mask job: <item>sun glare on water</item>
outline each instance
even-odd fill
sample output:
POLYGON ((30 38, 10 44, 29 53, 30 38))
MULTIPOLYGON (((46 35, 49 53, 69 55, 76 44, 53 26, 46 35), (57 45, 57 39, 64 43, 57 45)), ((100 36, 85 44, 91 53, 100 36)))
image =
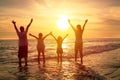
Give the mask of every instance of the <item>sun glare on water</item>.
POLYGON ((59 20, 57 20, 57 24, 58 28, 62 30, 66 30, 69 26, 68 21, 68 17, 65 15, 61 15, 59 20))

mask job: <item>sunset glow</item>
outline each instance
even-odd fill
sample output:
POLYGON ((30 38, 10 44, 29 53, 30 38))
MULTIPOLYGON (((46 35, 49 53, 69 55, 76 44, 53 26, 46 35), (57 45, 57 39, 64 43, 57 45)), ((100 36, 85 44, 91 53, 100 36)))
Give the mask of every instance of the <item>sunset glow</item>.
POLYGON ((68 24, 67 19, 70 19, 71 22, 74 27, 78 24, 83 25, 85 20, 88 19, 88 22, 85 28, 85 32, 83 36, 85 38, 111 38, 111 37, 115 38, 119 38, 120 37, 119 33, 120 27, 119 21, 120 22, 119 18, 120 16, 120 10, 119 12, 120 7, 118 3, 120 3, 120 0, 106 0, 102 1, 96 0, 98 1, 92 0, 93 1, 87 0, 69 0, 71 1, 63 0, 60 1, 56 0, 1 0, 0 5, 0 39, 10 39, 17 38, 17 36, 13 26, 11 23, 12 20, 16 21, 17 27, 22 26, 26 27, 32 17, 34 20, 29 30, 29 33, 34 33, 36 36, 39 32, 46 33, 54 30, 54 33, 57 34, 69 33, 72 39, 73 37, 74 39, 74 33, 68 24), (101 5, 102 3, 102 7, 101 5), (114 25, 114 29, 113 27, 114 25))
POLYGON ((60 15, 60 18, 57 22, 57 24, 58 28, 62 30, 66 30, 69 26, 67 19, 68 21, 68 17, 66 15, 62 15, 61 17, 60 15))

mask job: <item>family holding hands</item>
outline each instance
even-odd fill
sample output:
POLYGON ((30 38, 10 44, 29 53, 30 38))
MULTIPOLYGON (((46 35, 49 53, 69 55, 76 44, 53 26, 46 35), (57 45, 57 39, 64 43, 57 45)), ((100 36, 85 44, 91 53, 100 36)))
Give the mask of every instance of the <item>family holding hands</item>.
MULTIPOLYGON (((45 55, 45 46, 44 41, 46 37, 47 39, 47 36, 51 35, 55 40, 57 44, 57 48, 56 51, 57 55, 57 59, 58 63, 61 62, 62 62, 62 57, 63 51, 62 44, 64 40, 68 35, 67 33, 63 38, 61 36, 55 37, 52 33, 52 32, 51 32, 46 35, 44 37, 42 33, 37 34, 39 35, 37 36, 36 36, 30 33, 29 35, 33 37, 37 40, 37 44, 38 60, 38 64, 40 64, 41 54, 42 52, 43 62, 44 63, 46 62, 45 55)), ((27 66, 28 52, 28 46, 27 33, 30 26, 33 21, 33 20, 32 18, 29 24, 28 24, 25 30, 24 31, 24 27, 22 26, 20 26, 20 32, 18 29, 16 25, 16 22, 13 20, 12 22, 13 24, 19 39, 19 45, 18 43, 19 47, 18 51, 19 67, 21 67, 22 66, 21 61, 22 58, 26 59, 25 60, 25 66, 27 66)), ((75 62, 77 62, 77 57, 78 53, 80 54, 81 64, 83 64, 83 43, 82 38, 84 29, 86 24, 88 20, 85 20, 85 22, 82 28, 81 29, 81 25, 78 24, 76 27, 76 29, 71 23, 69 19, 68 22, 72 28, 75 33, 75 38, 76 36, 75 43, 75 62)))

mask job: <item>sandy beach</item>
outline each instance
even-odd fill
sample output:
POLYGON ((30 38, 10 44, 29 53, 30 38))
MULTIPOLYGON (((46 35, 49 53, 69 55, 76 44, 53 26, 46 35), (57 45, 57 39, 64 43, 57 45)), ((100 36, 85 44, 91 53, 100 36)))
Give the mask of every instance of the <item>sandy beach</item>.
POLYGON ((36 61, 29 61, 29 63, 28 67, 26 67, 18 68, 17 63, 18 62, 9 62, 9 61, 5 63, 4 61, 4 66, 0 66, 0 80, 120 80, 120 53, 119 55, 120 47, 119 49, 111 50, 113 51, 108 51, 100 53, 92 54, 85 56, 84 57, 84 65, 80 65, 79 62, 77 63, 74 62, 74 58, 64 59, 63 58, 63 63, 57 63, 56 59, 47 59, 46 63, 44 66, 41 62, 40 66, 36 61), (8 63, 10 64, 5 64, 8 63))

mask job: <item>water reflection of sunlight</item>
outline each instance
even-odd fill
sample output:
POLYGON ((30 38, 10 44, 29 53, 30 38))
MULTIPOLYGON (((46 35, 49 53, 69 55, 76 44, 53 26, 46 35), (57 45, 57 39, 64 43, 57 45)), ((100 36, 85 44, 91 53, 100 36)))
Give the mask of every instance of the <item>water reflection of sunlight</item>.
POLYGON ((69 40, 67 39, 65 39, 62 45, 63 51, 63 53, 67 53, 67 54, 63 54, 63 56, 68 56, 69 50, 70 52, 71 46, 70 48, 71 44, 69 44, 69 40))
POLYGON ((63 50, 65 48, 67 48, 67 46, 65 42, 62 46, 63 50))
POLYGON ((70 63, 71 62, 65 61, 61 64, 65 65, 69 65, 70 63))
POLYGON ((71 63, 67 61, 63 61, 65 62, 62 62, 62 69, 66 71, 67 72, 68 72, 68 68, 70 64, 71 63))
POLYGON ((67 42, 69 41, 66 39, 65 39, 62 45, 63 50, 64 48, 68 48, 67 42))

